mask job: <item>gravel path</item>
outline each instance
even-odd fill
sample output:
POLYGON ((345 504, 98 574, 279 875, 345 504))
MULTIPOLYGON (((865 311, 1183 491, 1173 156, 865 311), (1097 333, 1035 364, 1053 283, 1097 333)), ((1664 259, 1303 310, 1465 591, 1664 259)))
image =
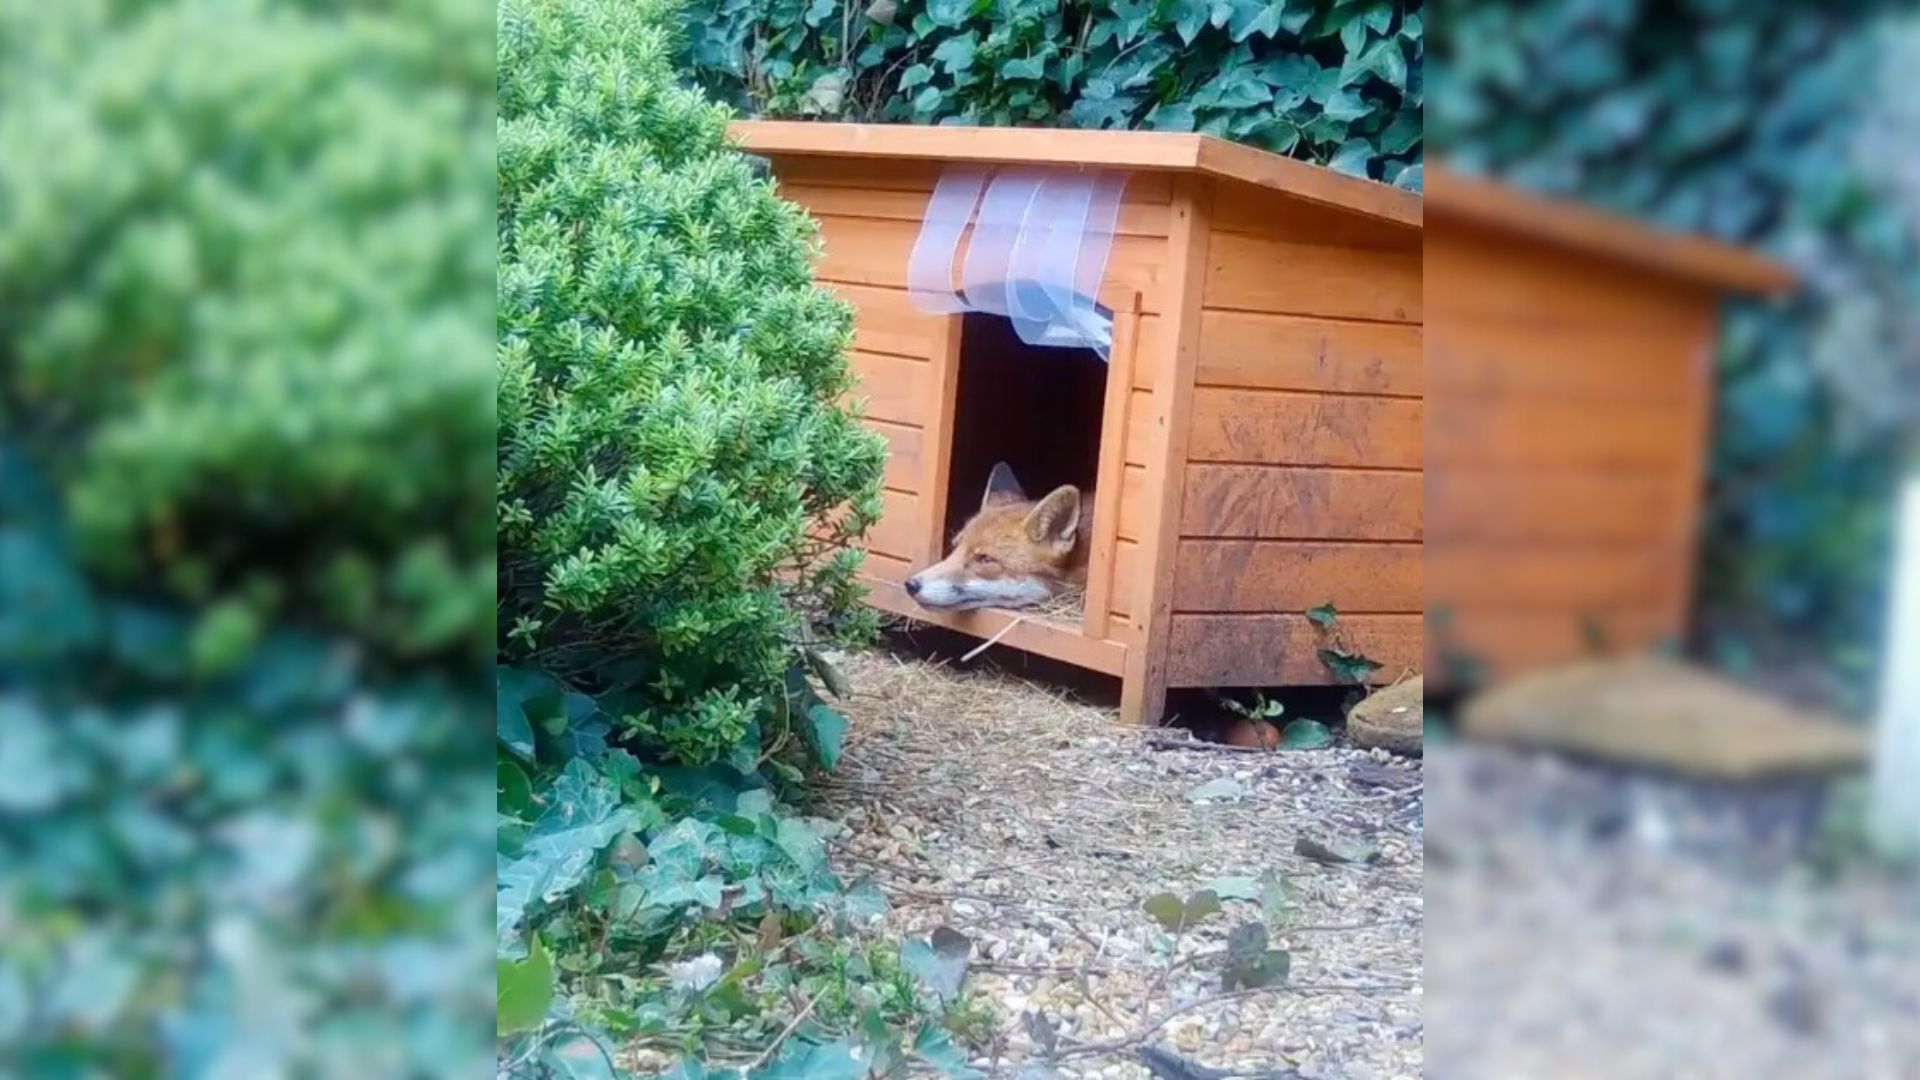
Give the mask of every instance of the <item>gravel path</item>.
POLYGON ((838 868, 850 879, 868 875, 889 895, 889 930, 923 939, 945 926, 973 942, 966 990, 995 1009, 995 1032, 975 1063, 1000 1075, 1147 1076, 1140 1053, 1246 1075, 1375 1078, 1413 1077, 1422 1074, 1422 797, 1420 763, 1347 749, 1244 753, 1169 744, 1169 733, 1122 729, 1111 712, 987 669, 957 670, 875 651, 843 658, 842 667, 856 688, 847 754, 818 811, 849 827, 834 847, 838 868), (1285 986, 1223 993, 1221 959, 1230 931, 1257 921, 1271 926, 1271 945, 1292 954, 1285 986), (1185 896, 1210 884, 1226 895, 1222 910, 1175 937, 1141 907, 1156 892, 1185 896), (1253 884, 1272 874, 1284 881, 1285 910, 1267 920, 1253 884), (1303 840, 1358 860, 1330 863, 1298 853, 1303 840))
POLYGON ((1435 942, 1427 980, 1427 1075, 1445 1080, 1828 1077, 1869 1080, 1920 1079, 1920 887, 1861 868, 1833 880, 1813 875, 1806 857, 1819 805, 1819 789, 1803 785, 1733 788, 1689 784, 1486 747, 1455 746, 1430 751, 1426 771, 1432 804, 1427 882, 1429 938, 1435 942))

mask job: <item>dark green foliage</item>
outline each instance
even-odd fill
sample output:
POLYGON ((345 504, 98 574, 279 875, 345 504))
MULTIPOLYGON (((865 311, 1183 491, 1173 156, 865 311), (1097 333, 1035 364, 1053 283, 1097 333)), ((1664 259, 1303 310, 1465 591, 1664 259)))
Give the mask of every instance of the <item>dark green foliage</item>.
POLYGON ((235 658, 276 615, 327 622, 405 656, 485 649, 492 549, 485 456, 492 428, 482 326, 494 271, 469 226, 485 213, 485 191, 468 182, 485 156, 485 29, 453 3, 415 2, 397 19, 307 16, 303 4, 183 4, 24 4, 0 11, 0 97, 0 425, 38 445, 59 445, 56 478, 90 568, 209 609, 202 662, 216 668, 235 658))
POLYGON ((744 111, 771 116, 928 123, 1201 131, 1410 187, 1420 184, 1423 21, 1419 0, 889 0, 864 5, 846 0, 698 0, 688 9, 691 55, 702 83, 744 111))
MULTIPOLYGON (((1427 123, 1437 148, 1457 165, 1494 170, 1526 187, 1579 196, 1671 226, 1761 246, 1802 271, 1802 293, 1792 304, 1736 310, 1725 329, 1705 536, 1703 590, 1710 624, 1815 639, 1855 687, 1865 686, 1885 577, 1888 492, 1901 434, 1920 405, 1920 372, 1912 367, 1920 339, 1920 238, 1910 189, 1902 195, 1887 159, 1914 141, 1908 82, 1916 56, 1913 28, 1875 16, 1896 6, 1869 1, 1814 5, 1592 2, 1529 4, 1476 1, 1451 6, 1439 27, 1427 123)), ((1746 654, 1744 633, 1711 642, 1726 659, 1746 654)))
POLYGON ((767 720, 785 725, 780 681, 807 635, 806 620, 855 618, 857 556, 831 549, 876 519, 883 444, 834 403, 848 387, 849 309, 810 281, 816 227, 725 145, 726 111, 675 83, 669 9, 655 2, 504 3, 499 14, 498 230, 499 627, 501 659, 554 673, 590 692, 626 692, 610 709, 621 729, 690 764, 741 754, 750 770, 767 720))
POLYGON ((89 2, 0 5, 0 1061, 17 1076, 469 1076, 485 1070, 489 1053, 484 914, 487 756, 472 738, 485 704, 476 655, 490 635, 489 387, 483 299, 491 289, 486 186, 471 171, 489 155, 487 25, 466 3, 89 2))

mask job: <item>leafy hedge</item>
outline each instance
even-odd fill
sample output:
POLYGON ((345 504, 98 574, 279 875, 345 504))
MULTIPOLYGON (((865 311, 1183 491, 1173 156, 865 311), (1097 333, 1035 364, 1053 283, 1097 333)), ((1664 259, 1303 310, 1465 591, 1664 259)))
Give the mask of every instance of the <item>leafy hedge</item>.
POLYGON ((1421 183, 1423 13, 1419 0, 880 0, 863 7, 847 0, 696 0, 687 10, 691 54, 697 75, 717 96, 754 115, 853 120, 1201 131, 1410 187, 1421 183))
POLYGON ((1705 540, 1704 598, 1722 658, 1741 664, 1757 639, 1796 634, 1814 638, 1857 691, 1874 653, 1886 571, 1888 489, 1902 436, 1920 404, 1920 373, 1911 366, 1920 342, 1920 212, 1882 152, 1913 141, 1915 120, 1896 126, 1896 108, 1919 54, 1912 30, 1873 16, 1887 4, 1757 5, 1705 0, 1663 5, 1575 0, 1530 4, 1477 0, 1450 8, 1437 41, 1427 124, 1439 151, 1464 168, 1493 170, 1524 186, 1579 196, 1678 227, 1761 247, 1791 262, 1802 273, 1803 294, 1789 305, 1738 309, 1725 327, 1705 540))
POLYGON ((460 1, 367 5, 180 2, 0 6, 0 1058, 18 1075, 471 1075, 488 1064, 485 914, 488 756, 471 735, 484 706, 476 647, 490 637, 491 542, 484 438, 491 430, 482 299, 492 291, 486 190, 470 170, 490 153, 486 22, 460 1))
POLYGON ((811 282, 817 227, 726 145, 726 111, 676 84, 660 3, 505 3, 499 18, 499 624, 501 660, 553 673, 595 694, 624 693, 620 734, 643 741, 659 755, 697 765, 728 756, 753 773, 785 672, 814 620, 855 618, 857 552, 834 547, 878 518, 883 443, 836 403, 852 384, 844 352, 852 334, 849 308, 811 282))

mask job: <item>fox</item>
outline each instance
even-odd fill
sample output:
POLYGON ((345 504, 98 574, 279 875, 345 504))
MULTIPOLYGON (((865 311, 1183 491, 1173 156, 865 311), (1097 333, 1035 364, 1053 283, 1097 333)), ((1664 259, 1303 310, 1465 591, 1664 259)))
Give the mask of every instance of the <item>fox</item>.
POLYGON ((1042 604, 1069 586, 1086 584, 1093 492, 1083 493, 1074 485, 1062 485, 1038 500, 1030 500, 1007 464, 1001 461, 992 468, 980 509, 960 530, 947 557, 907 578, 903 585, 909 596, 923 607, 938 610, 969 610, 986 607, 1017 608, 1042 604))

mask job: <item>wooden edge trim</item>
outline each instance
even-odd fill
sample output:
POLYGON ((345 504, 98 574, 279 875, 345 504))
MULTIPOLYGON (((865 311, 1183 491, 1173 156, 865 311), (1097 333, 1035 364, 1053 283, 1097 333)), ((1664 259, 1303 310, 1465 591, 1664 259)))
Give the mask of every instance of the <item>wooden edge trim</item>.
POLYGON ((1136 647, 1129 651, 1122 691, 1121 722, 1130 724, 1157 723, 1164 709, 1172 598, 1184 485, 1184 469, 1199 353, 1202 307, 1208 255, 1213 184, 1201 177, 1183 176, 1175 181, 1170 221, 1168 256, 1178 273, 1161 317, 1166 320, 1159 354, 1141 359, 1154 366, 1146 499, 1154 523, 1140 539, 1140 581, 1130 606, 1139 634, 1136 647))
POLYGON ((1098 640, 1108 636, 1115 557, 1119 533, 1119 514, 1124 477, 1127 412, 1130 403, 1140 315, 1140 294, 1133 290, 1120 308, 1115 306, 1104 405, 1092 520, 1095 531, 1091 545, 1082 632, 1098 640))
POLYGON ((1201 173, 1244 182, 1348 213, 1353 213, 1416 229, 1421 225, 1422 196, 1384 184, 1207 136, 1192 133, 849 123, 805 121, 735 120, 728 129, 740 148, 750 153, 1012 163, 1117 168, 1201 173))
POLYGON ((1456 220, 1574 250, 1718 290, 1761 295, 1776 295, 1794 289, 1797 279, 1790 269, 1753 252, 1701 237, 1662 230, 1568 200, 1537 195, 1488 180, 1468 177, 1432 163, 1427 166, 1429 215, 1438 220, 1456 220))
POLYGON ((933 366, 926 381, 929 398, 925 405, 922 451, 923 534, 922 565, 930 565, 944 557, 946 544, 945 523, 949 494, 953 421, 960 362, 964 316, 956 314, 940 318, 941 327, 928 361, 933 366))

